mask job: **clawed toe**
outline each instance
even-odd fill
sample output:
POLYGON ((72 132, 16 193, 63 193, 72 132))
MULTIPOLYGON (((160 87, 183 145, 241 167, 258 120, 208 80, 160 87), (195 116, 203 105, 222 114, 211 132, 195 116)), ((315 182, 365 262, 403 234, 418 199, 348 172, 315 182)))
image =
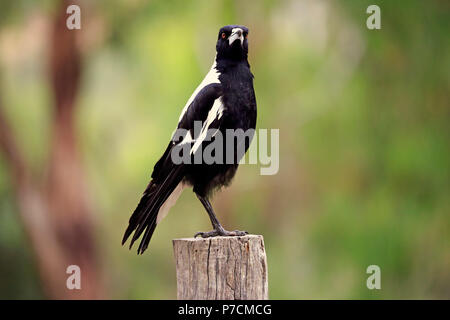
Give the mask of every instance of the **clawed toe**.
POLYGON ((195 238, 199 236, 203 237, 201 238, 206 238, 218 236, 219 235, 217 231, 218 230, 211 230, 213 231, 205 232, 198 232, 194 235, 194 239, 195 238))
POLYGON ((230 231, 230 236, 244 236, 248 234, 248 232, 246 231, 235 230, 231 232, 230 231))
POLYGON ((202 238, 206 238, 220 236, 244 236, 248 234, 248 232, 247 231, 243 231, 237 230, 231 231, 223 230, 223 229, 219 231, 218 230, 214 230, 207 232, 197 232, 194 236, 194 238, 201 236, 202 238))

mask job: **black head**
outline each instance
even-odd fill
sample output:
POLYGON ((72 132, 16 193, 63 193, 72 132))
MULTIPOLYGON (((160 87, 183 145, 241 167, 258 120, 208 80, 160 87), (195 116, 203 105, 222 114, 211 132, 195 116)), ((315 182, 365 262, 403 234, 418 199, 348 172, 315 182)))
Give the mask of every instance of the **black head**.
POLYGON ((242 60, 247 60, 248 50, 248 44, 247 37, 249 31, 247 27, 238 25, 229 25, 221 28, 218 35, 218 39, 216 47, 217 55, 217 59, 226 59, 239 61, 242 60))

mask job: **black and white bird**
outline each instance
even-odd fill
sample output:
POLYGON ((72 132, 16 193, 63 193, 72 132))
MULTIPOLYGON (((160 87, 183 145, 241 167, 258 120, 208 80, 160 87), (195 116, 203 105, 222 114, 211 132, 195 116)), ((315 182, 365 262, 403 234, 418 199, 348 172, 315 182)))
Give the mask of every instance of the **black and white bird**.
POLYGON ((228 185, 234 176, 243 155, 237 152, 236 146, 244 144, 244 153, 246 152, 252 139, 253 134, 242 139, 234 137, 233 162, 226 161, 209 164, 203 162, 199 164, 191 163, 175 164, 170 154, 178 146, 187 144, 192 157, 214 141, 214 136, 207 140, 206 131, 220 131, 224 139, 224 158, 230 151, 225 145, 230 143, 225 132, 229 129, 235 130, 240 129, 245 132, 254 130, 256 125, 256 103, 253 85, 253 78, 248 61, 248 44, 247 37, 249 31, 247 27, 236 25, 229 25, 220 29, 216 46, 216 57, 210 70, 188 100, 180 115, 177 129, 183 129, 187 133, 180 138, 172 138, 160 160, 155 164, 150 182, 145 190, 139 203, 129 220, 129 225, 125 232, 122 242, 123 245, 134 231, 129 248, 143 234, 138 250, 138 254, 142 254, 146 250, 155 228, 167 214, 185 187, 192 187, 194 192, 206 210, 213 226, 213 230, 208 232, 200 232, 195 235, 204 237, 225 236, 240 236, 248 233, 244 231, 226 231, 219 222, 210 203, 209 199, 214 191, 228 185), (202 126, 200 134, 194 130, 194 123, 200 121, 202 126))

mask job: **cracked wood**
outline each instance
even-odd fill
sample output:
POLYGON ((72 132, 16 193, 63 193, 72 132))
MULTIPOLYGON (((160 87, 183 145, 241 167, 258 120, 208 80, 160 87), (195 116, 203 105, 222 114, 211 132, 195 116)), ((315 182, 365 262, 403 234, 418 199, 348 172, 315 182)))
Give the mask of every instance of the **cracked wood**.
POLYGON ((263 238, 261 235, 248 235, 239 237, 187 238, 173 240, 174 252, 176 262, 177 280, 177 298, 191 300, 203 299, 212 300, 237 300, 268 299, 268 285, 266 256, 263 238))

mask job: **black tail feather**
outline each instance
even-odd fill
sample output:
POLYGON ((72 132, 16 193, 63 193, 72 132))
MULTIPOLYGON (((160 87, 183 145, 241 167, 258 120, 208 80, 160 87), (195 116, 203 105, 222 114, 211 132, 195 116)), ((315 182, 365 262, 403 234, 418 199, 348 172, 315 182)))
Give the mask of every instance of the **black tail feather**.
POLYGON ((134 231, 134 234, 131 240, 129 248, 131 248, 135 241, 140 237, 145 229, 144 235, 138 248, 138 254, 142 254, 147 248, 156 226, 156 222, 159 210, 170 195, 180 182, 182 180, 181 167, 173 167, 172 169, 164 181, 160 183, 156 183, 152 180, 147 187, 138 205, 132 215, 122 241, 122 246, 134 231))
POLYGON ((125 232, 124 236, 122 240, 122 245, 124 245, 127 240, 137 226, 137 222, 142 213, 147 206, 148 202, 151 200, 151 195, 154 194, 154 190, 156 189, 156 184, 152 181, 150 181, 139 202, 137 206, 129 220, 129 224, 125 232))

